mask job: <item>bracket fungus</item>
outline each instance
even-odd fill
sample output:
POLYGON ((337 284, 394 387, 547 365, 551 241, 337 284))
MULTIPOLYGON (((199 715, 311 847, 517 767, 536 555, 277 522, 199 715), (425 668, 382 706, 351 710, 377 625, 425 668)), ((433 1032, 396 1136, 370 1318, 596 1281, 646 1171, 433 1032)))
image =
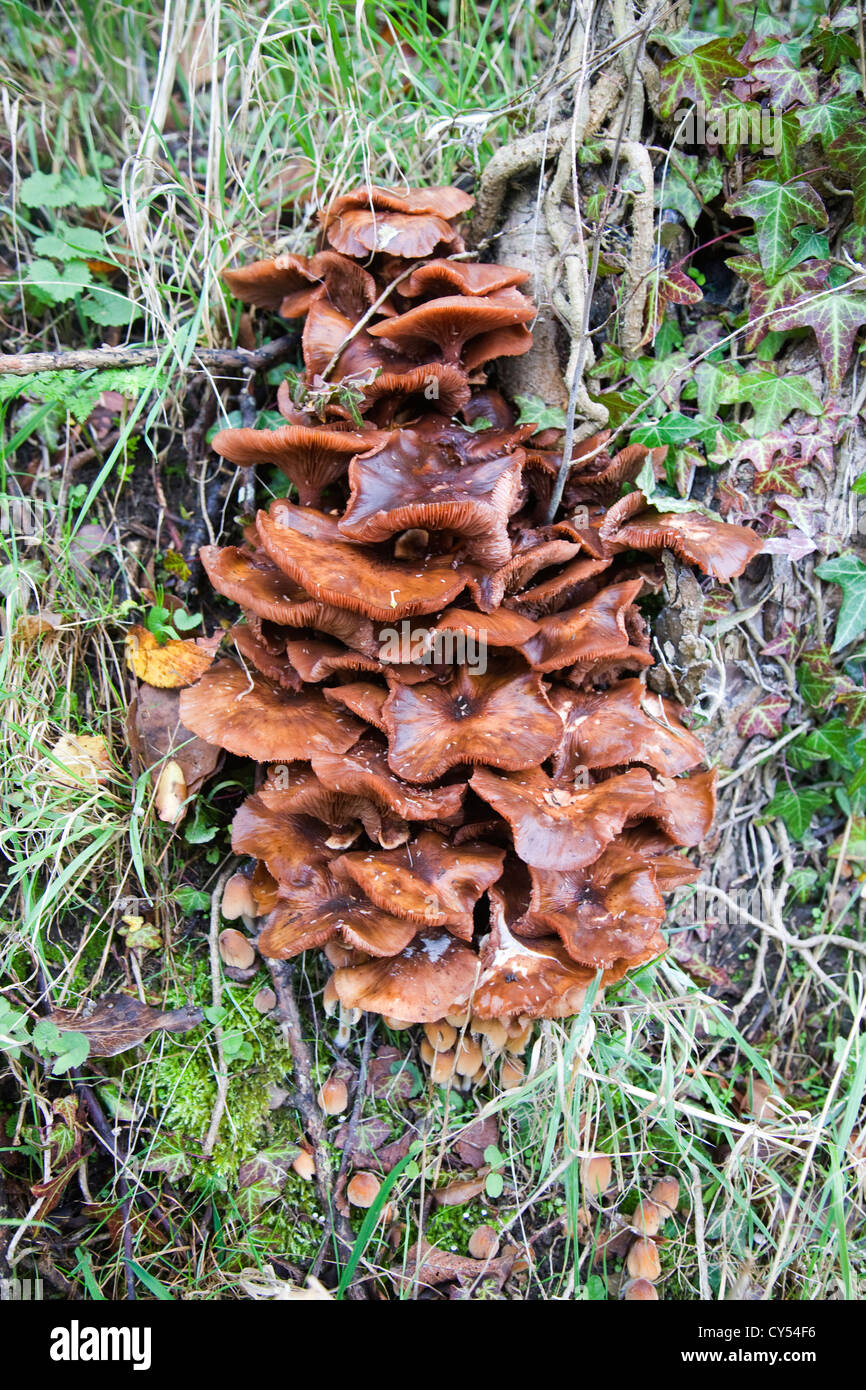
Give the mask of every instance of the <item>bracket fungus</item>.
MULTIPOLYGON (((651 451, 637 444, 612 452, 607 431, 574 446, 562 504, 553 522, 545 515, 561 460, 563 431, 522 423, 486 375, 493 358, 527 350, 535 308, 521 290, 527 272, 470 260, 457 225, 473 199, 457 188, 394 190, 364 186, 337 198, 320 215, 320 247, 311 257, 285 256, 228 273, 228 287, 248 304, 306 320, 302 340, 305 377, 278 393, 285 426, 222 431, 215 447, 239 465, 271 461, 289 477, 297 500, 276 499, 234 545, 205 547, 201 557, 214 588, 243 612, 231 633, 239 660, 221 659, 180 695, 183 724, 211 744, 264 765, 255 791, 235 813, 233 849, 253 861, 241 886, 256 907, 258 953, 278 959, 321 947, 334 968, 325 991, 326 1011, 340 1010, 340 1044, 360 1010, 381 1014, 393 1028, 426 1024, 422 1050, 436 1080, 465 1087, 495 1072, 502 1086, 520 1083, 533 1020, 574 1015, 593 985, 605 986, 664 951, 664 895, 698 874, 686 850, 699 846, 712 824, 716 778, 678 706, 647 688, 653 657, 640 602, 654 587, 652 556, 667 549, 715 582, 739 575, 761 547, 754 533, 699 511, 658 512, 633 486, 651 451)), ((649 1250, 634 1278, 654 1278, 649 1250)), ((321 1100, 332 1114, 345 1093, 321 1100)))

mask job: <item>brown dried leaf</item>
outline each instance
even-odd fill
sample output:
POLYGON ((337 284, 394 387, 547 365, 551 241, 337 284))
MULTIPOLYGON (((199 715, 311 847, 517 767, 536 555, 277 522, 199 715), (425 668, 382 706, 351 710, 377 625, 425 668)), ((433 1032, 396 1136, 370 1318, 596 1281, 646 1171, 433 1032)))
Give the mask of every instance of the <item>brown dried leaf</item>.
POLYGON ((89 1039, 91 1056, 111 1057, 140 1044, 158 1027, 171 1032, 185 1032, 201 1023, 204 1017, 202 1009, 188 1006, 173 1010, 162 1010, 120 993, 104 995, 87 1016, 72 1010, 58 1009, 51 1012, 50 1018, 59 1028, 73 1030, 83 1034, 89 1039))
POLYGON ((161 690, 144 683, 139 689, 137 699, 131 703, 127 721, 127 732, 130 745, 140 758, 144 766, 154 770, 154 780, 158 779, 167 759, 175 759, 182 771, 188 795, 194 794, 215 771, 223 756, 221 750, 192 734, 179 719, 179 693, 174 690, 161 690))

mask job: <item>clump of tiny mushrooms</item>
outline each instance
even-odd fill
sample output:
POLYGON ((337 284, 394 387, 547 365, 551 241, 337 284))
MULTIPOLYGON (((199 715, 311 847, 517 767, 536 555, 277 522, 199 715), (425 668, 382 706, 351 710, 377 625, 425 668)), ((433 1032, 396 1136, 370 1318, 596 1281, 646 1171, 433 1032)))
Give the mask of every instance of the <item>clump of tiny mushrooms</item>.
POLYGON ((323 997, 343 1046, 362 1011, 379 1014, 395 1029, 424 1025, 421 1052, 435 1082, 467 1087, 493 1076, 502 1087, 520 1083, 533 1021, 578 1013, 590 985, 611 983, 663 951, 664 895, 697 875, 685 852, 703 840, 713 820, 716 776, 676 705, 647 687, 651 643, 637 600, 660 587, 662 550, 703 572, 709 585, 739 575, 761 546, 753 532, 699 511, 660 511, 633 485, 641 469, 662 459, 640 444, 610 452, 607 431, 575 445, 561 505, 548 515, 555 480, 563 464, 563 432, 520 419, 488 376, 496 359, 528 351, 535 308, 522 289, 528 272, 470 259, 459 226, 474 200, 456 187, 396 191, 366 185, 336 198, 321 214, 320 246, 312 256, 283 255, 232 271, 226 283, 243 302, 303 321, 303 379, 282 382, 276 400, 285 422, 275 429, 226 429, 215 436, 214 448, 237 466, 276 465, 294 489, 259 512, 236 545, 203 547, 201 558, 214 589, 241 609, 229 638, 235 649, 180 695, 182 723, 201 739, 261 764, 259 785, 234 816, 233 847, 251 866, 226 887, 224 914, 255 933, 259 955, 280 960, 323 948, 333 969, 323 997))

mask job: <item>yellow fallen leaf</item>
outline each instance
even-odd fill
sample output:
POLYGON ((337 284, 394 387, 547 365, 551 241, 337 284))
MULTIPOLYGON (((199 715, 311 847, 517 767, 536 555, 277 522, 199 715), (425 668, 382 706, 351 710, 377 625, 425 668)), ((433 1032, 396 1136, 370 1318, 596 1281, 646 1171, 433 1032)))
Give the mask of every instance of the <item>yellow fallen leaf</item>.
POLYGON ((51 749, 51 760, 45 759, 46 779, 56 784, 71 786, 90 785, 95 787, 106 781, 112 772, 111 760, 105 739, 101 736, 76 735, 64 734, 51 749))
POLYGON ((161 646, 153 634, 141 626, 133 626, 126 637, 126 664, 139 679, 152 686, 165 689, 184 687, 196 681, 212 663, 214 653, 193 640, 170 640, 161 646))

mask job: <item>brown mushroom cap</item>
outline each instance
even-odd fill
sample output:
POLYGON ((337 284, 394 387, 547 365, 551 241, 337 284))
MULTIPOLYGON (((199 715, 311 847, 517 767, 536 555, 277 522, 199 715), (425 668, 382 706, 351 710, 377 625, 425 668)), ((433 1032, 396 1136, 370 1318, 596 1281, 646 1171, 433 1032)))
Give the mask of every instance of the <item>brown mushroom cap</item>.
POLYGON ((607 586, 577 608, 553 614, 538 620, 539 633, 522 646, 521 651, 534 669, 547 672, 580 663, 582 667, 597 663, 626 662, 638 667, 652 665, 652 657, 647 651, 632 642, 629 621, 634 602, 643 587, 643 579, 637 579, 607 586))
POLYGON ((533 941, 520 940, 507 928, 502 898, 495 889, 490 892, 491 910, 491 932, 482 950, 480 975, 472 997, 472 1013, 483 1019, 507 1019, 518 1015, 529 1018, 554 1018, 565 1017, 578 1012, 587 989, 596 973, 572 962, 556 937, 533 941))
POLYGON ((533 868, 530 906, 527 918, 535 929, 557 934, 572 959, 593 968, 613 966, 618 960, 646 957, 646 953, 659 954, 666 948, 659 929, 665 919, 665 907, 654 862, 615 839, 587 868, 567 871, 533 868))
POLYGON ((455 631, 473 639, 481 646, 516 648, 534 636, 538 629, 533 621, 502 607, 490 614, 484 614, 465 609, 453 607, 446 610, 435 624, 435 631, 455 631))
POLYGON ((386 688, 370 682, 350 682, 343 685, 324 688, 322 693, 328 701, 342 705, 365 722, 380 730, 385 731, 383 708, 389 692, 386 688))
POLYGON ((332 200, 326 209, 319 214, 319 220, 326 225, 332 218, 342 215, 347 209, 366 208, 415 214, 431 214, 450 220, 469 210, 474 205, 474 197, 458 188, 450 186, 431 186, 423 188, 402 190, 375 185, 363 185, 332 200))
POLYGON ((377 551, 351 542, 344 537, 337 540, 318 538, 304 532, 296 522, 296 513, 306 509, 287 510, 291 504, 282 503, 280 509, 258 514, 257 526, 264 548, 276 564, 307 591, 326 603, 387 622, 438 611, 454 600, 465 586, 470 570, 447 555, 431 557, 424 563, 384 559, 377 551))
POLYGON ((523 861, 532 867, 563 870, 584 868, 595 860, 631 817, 649 814, 656 803, 656 792, 650 775, 643 769, 633 769, 589 788, 573 788, 553 783, 540 768, 505 775, 497 774, 486 768, 478 768, 471 778, 470 786, 510 824, 513 833, 515 848, 523 861))
POLYGON ((346 209, 336 216, 329 215, 325 228, 327 239, 339 253, 365 261, 373 253, 384 252, 393 257, 416 259, 428 256, 441 246, 456 250, 463 246, 460 237, 444 218, 431 214, 415 214, 358 207, 346 209))
POLYGON ((221 594, 262 618, 275 623, 295 625, 295 616, 300 606, 302 611, 298 625, 307 625, 312 611, 308 606, 311 602, 308 596, 264 555, 236 547, 203 546, 198 553, 213 587, 221 594))
POLYGON ((335 364, 330 373, 330 379, 336 382, 344 378, 373 373, 378 370, 393 372, 408 370, 417 365, 415 361, 402 356, 387 343, 374 341, 365 328, 357 329, 358 316, 344 314, 332 304, 321 291, 314 296, 307 315, 302 336, 302 353, 308 376, 315 378, 325 372, 336 358, 335 364))
POLYGON ((453 1009, 466 1003, 472 991, 478 967, 478 958, 468 946, 443 930, 431 930, 419 933, 408 947, 395 957, 337 970, 333 978, 338 997, 344 1006, 375 1012, 411 1023, 435 1022, 453 1009))
POLYGON ((667 513, 640 509, 644 501, 642 492, 630 494, 610 508, 601 529, 602 539, 615 549, 657 550, 670 549, 683 561, 696 565, 705 573, 725 582, 743 573, 747 565, 763 548, 763 541, 754 531, 699 512, 667 513))
POLYGON ((419 431, 407 428, 391 432, 381 443, 375 443, 369 451, 354 458, 349 468, 350 500, 339 526, 344 535, 361 542, 381 542, 406 529, 446 530, 467 539, 469 557, 491 569, 503 563, 512 555, 506 522, 518 504, 521 474, 521 453, 507 452, 472 463, 455 456, 419 431))
POLYGON ((654 782, 654 798, 651 808, 641 813, 656 821, 665 833, 675 844, 687 847, 697 846, 708 833, 714 818, 718 772, 715 768, 705 772, 675 779, 657 777, 654 782))
POLYGON ((302 505, 317 506, 322 492, 327 486, 345 474, 352 456, 377 444, 381 437, 376 431, 362 433, 345 430, 332 430, 322 426, 314 428, 297 425, 285 425, 269 430, 242 428, 221 430, 215 436, 212 445, 215 451, 239 466, 248 467, 268 462, 279 468, 296 487, 302 505))
POLYGON ((606 691, 577 692, 560 685, 550 692, 550 701, 563 720, 564 732, 557 759, 556 775, 573 774, 577 767, 606 768, 633 763, 645 763, 666 777, 674 777, 698 765, 705 757, 703 746, 679 721, 674 704, 648 691, 638 679, 627 679, 609 686, 606 691))
POLYGON ((456 295, 487 296, 499 290, 524 284, 530 279, 530 272, 516 268, 485 263, 462 262, 441 258, 432 260, 417 268, 399 284, 400 294, 406 299, 425 297, 431 298, 456 295))
MULTIPOLYGON (((429 351, 431 343, 440 350, 444 362, 459 363, 466 342, 482 335, 490 335, 493 331, 523 325, 535 316, 535 305, 517 290, 505 290, 486 296, 447 295, 422 304, 402 314, 375 325, 369 330, 372 337, 386 340, 395 348, 416 356, 429 351)), ((465 363, 470 370, 481 363, 473 359, 470 368, 468 355, 465 363)))
POLYGON ((311 761, 315 772, 322 784, 333 790, 366 797, 381 807, 408 821, 436 820, 448 824, 459 819, 467 783, 452 784, 434 788, 423 788, 409 785, 393 774, 388 764, 386 750, 369 739, 364 739, 343 755, 313 753, 311 761))
POLYGON ((435 832, 425 831, 411 843, 387 852, 360 850, 341 855, 330 867, 338 877, 348 876, 360 887, 371 901, 397 915, 427 926, 447 927, 464 940, 471 941, 473 932, 473 910, 480 897, 500 877, 505 852, 488 845, 465 843, 456 849, 435 832))
POLYGON ((329 300, 340 312, 360 316, 377 298, 377 290, 374 278, 354 261, 326 250, 310 258, 284 254, 273 259, 259 261, 237 270, 224 272, 224 279, 232 293, 246 303, 276 310, 285 318, 296 318, 305 315, 323 283, 329 300))
POLYGON ((241 268, 223 271, 223 278, 231 293, 243 302, 260 308, 277 309, 288 299, 289 312, 284 312, 284 317, 299 317, 306 312, 317 285, 317 278, 310 268, 310 260, 306 257, 287 253, 274 258, 257 261, 241 268))
POLYGON ((237 625, 228 631, 244 664, 252 667, 270 682, 287 690, 300 691, 301 682, 284 651, 276 651, 248 625, 237 625))
POLYGON ((412 686, 394 685, 384 707, 383 715, 389 741, 388 762, 394 772, 410 781, 429 782, 461 763, 484 764, 510 770, 529 769, 551 754, 561 739, 562 725, 546 698, 539 675, 529 672, 472 674, 465 667, 446 687, 430 683, 412 686))
POLYGON ((261 761, 307 759, 312 752, 345 752, 356 742, 364 727, 349 715, 332 707, 317 693, 280 693, 259 676, 250 676, 231 660, 223 660, 214 664, 195 685, 181 691, 180 712, 184 724, 202 739, 235 754, 261 761))

